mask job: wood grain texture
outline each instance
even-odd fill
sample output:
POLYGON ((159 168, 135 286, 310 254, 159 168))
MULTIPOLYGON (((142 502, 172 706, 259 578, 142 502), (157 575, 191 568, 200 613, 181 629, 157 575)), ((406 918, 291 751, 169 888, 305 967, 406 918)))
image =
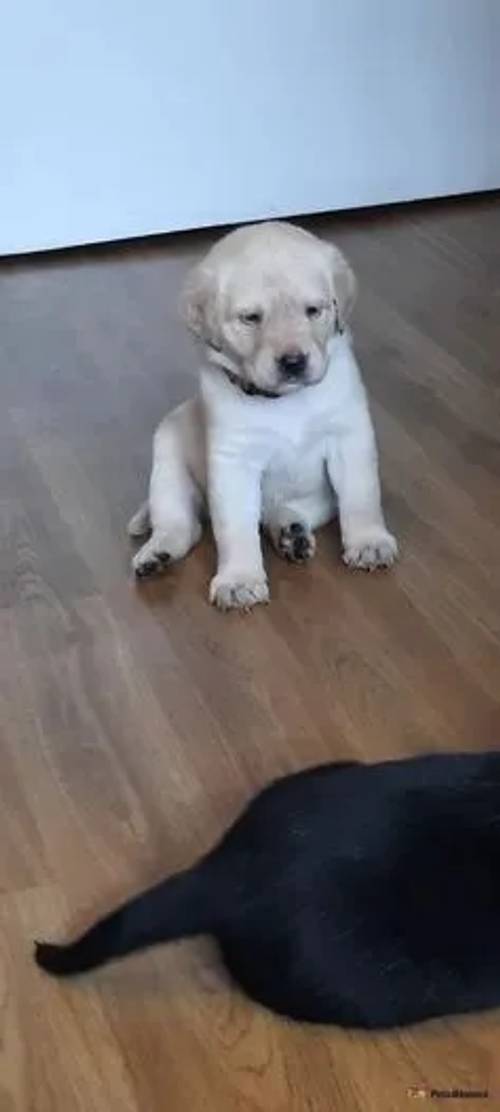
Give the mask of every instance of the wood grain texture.
MULTIPOLYGON (((218 835, 253 791, 274 776, 314 763, 352 756, 369 760, 443 749, 500 746, 500 311, 500 203, 489 198, 316 220, 310 226, 337 241, 354 263, 361 287, 354 330, 378 428, 388 519, 402 541, 402 562, 392 574, 363 577, 343 570, 335 528, 322 531, 317 559, 309 568, 291 568, 269 553, 273 605, 246 618, 212 612, 205 598, 214 558, 209 540, 165 579, 136 588, 130 577, 125 523, 146 489, 153 427, 167 407, 193 391, 196 355, 177 318, 178 289, 188 264, 208 245, 211 235, 176 236, 161 242, 5 262, 0 269, 0 622, 0 1112, 206 1112, 303 1112, 398 1112, 411 1105, 408 1086, 489 1088, 500 1103, 499 1015, 437 1022, 399 1034, 370 1036, 287 1025, 249 1004, 230 986, 210 941, 183 943, 135 958, 74 984, 44 980, 31 963, 31 940, 38 935, 61 937, 133 889, 189 862, 218 835)), ((486 1107, 484 1102, 455 1101, 454 1109, 486 1107)))

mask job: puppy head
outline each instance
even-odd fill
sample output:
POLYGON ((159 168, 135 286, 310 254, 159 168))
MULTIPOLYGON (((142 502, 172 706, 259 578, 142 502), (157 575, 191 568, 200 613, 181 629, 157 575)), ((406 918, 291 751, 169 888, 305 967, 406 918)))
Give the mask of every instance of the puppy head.
POLYGON ((339 250, 301 229, 287 223, 270 223, 240 228, 220 240, 190 275, 184 295, 184 315, 189 328, 211 349, 211 358, 227 366, 247 384, 274 394, 285 394, 319 382, 325 374, 328 361, 328 342, 338 328, 343 329, 355 298, 355 281, 352 271, 339 250))

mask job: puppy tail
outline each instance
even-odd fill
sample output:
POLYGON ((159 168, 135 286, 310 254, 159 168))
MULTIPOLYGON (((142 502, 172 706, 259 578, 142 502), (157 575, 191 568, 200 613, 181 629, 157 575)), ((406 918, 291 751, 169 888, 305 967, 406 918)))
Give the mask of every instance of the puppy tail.
POLYGON ((147 948, 164 941, 210 932, 214 925, 218 901, 216 897, 214 880, 208 862, 203 862, 194 868, 171 877, 128 902, 98 922, 73 943, 66 945, 35 943, 35 960, 39 967, 54 976, 68 976, 80 974, 137 950, 147 948))
POLYGON ((149 502, 145 501, 129 521, 127 528, 128 533, 131 538, 139 538, 144 536, 151 530, 151 524, 149 502))

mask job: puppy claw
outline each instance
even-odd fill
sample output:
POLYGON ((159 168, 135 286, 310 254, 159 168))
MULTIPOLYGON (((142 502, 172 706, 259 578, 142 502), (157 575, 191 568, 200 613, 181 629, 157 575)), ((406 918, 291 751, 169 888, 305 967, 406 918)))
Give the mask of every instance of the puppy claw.
POLYGON ((142 556, 140 552, 134 557, 133 564, 133 570, 137 580, 145 579, 163 573, 167 568, 171 561, 170 553, 164 552, 152 553, 146 557, 142 556))
POLYGON ((378 568, 391 568, 398 556, 398 544, 391 534, 383 532, 381 535, 359 540, 346 546, 343 553, 343 561, 349 568, 363 570, 372 571, 378 568))
POLYGON ((236 577, 228 578, 217 575, 212 581, 210 588, 210 602, 223 612, 232 609, 248 612, 257 604, 263 604, 269 602, 269 589, 265 579, 236 577))

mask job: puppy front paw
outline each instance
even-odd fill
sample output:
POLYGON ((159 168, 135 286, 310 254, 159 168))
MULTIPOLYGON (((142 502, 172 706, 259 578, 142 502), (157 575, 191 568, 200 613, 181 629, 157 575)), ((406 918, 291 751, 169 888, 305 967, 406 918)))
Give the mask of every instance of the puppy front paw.
POLYGON ((134 574, 137 579, 144 579, 159 575, 165 571, 172 561, 172 554, 166 540, 156 536, 152 536, 138 551, 134 556, 132 562, 132 569, 134 574))
POLYGON ((216 575, 211 582, 209 597, 211 603, 221 610, 226 611, 232 609, 236 609, 246 612, 252 609, 255 605, 269 602, 269 591, 267 582, 264 576, 254 576, 247 574, 234 574, 222 572, 216 575))
POLYGON ((171 563, 171 557, 169 553, 165 551, 157 551, 146 545, 133 557, 132 564, 132 569, 136 579, 144 579, 153 577, 162 574, 171 563))
POLYGON ((350 539, 343 549, 343 561, 349 568, 372 571, 378 568, 390 568, 398 557, 398 547, 396 539, 385 529, 367 531, 365 535, 350 539))

